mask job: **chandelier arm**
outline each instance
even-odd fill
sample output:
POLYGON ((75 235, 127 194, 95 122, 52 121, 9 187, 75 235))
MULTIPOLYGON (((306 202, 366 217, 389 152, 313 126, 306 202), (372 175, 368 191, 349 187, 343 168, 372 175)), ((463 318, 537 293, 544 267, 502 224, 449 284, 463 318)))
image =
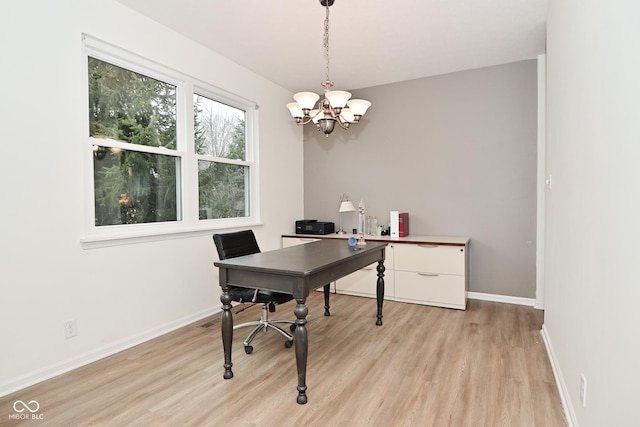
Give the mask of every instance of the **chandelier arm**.
POLYGON ((305 125, 311 123, 313 119, 313 117, 310 117, 306 119, 304 118, 300 119, 300 121, 296 121, 296 124, 301 125, 305 125))
POLYGON ((315 113, 316 114, 309 114, 309 117, 312 119, 316 117, 321 113, 323 112, 322 106, 320 106, 315 113))
POLYGON ((343 120, 339 115, 336 120, 336 121, 340 126, 343 129, 348 129, 350 125, 350 123, 345 121, 343 124, 343 120))

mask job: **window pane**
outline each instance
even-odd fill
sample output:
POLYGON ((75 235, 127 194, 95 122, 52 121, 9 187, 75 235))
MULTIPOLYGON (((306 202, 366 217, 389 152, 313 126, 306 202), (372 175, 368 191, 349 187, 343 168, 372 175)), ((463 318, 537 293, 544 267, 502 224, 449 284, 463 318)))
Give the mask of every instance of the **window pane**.
POLYGON ((172 149, 176 149, 176 87, 172 85, 91 57, 88 57, 89 96, 89 135, 98 138, 108 138, 146 146, 160 146, 172 149))
POLYGON ((96 145, 93 149, 94 153, 94 162, 95 226, 123 224, 133 224, 179 220, 179 204, 177 186, 181 158, 170 156, 144 153, 133 151, 115 149, 96 145))
POLYGON ((200 160, 198 164, 199 198, 199 219, 215 219, 224 218, 245 217, 249 215, 248 190, 249 167, 245 166, 206 161, 200 160))
POLYGON ((194 94, 194 113, 195 121, 194 126, 196 149, 196 154, 205 155, 230 159, 246 160, 245 155, 245 111, 223 104, 202 96, 194 94))

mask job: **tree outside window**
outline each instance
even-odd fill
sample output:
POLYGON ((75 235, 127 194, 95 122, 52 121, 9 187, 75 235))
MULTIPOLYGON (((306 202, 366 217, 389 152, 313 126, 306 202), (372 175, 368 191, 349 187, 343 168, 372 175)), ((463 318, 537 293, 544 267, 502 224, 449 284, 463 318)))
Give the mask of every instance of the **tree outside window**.
POLYGON ((247 190, 249 179, 249 167, 246 163, 245 118, 245 112, 237 108, 229 106, 200 95, 194 94, 194 132, 196 152, 199 156, 198 165, 199 201, 199 219, 210 219, 242 217, 249 215, 249 207, 247 190))
POLYGON ((179 219, 180 209, 177 194, 177 174, 181 159, 174 155, 164 155, 145 151, 145 146, 176 150, 176 87, 89 56, 88 61, 89 93, 89 135, 93 138, 95 217, 95 226, 173 221, 179 219))

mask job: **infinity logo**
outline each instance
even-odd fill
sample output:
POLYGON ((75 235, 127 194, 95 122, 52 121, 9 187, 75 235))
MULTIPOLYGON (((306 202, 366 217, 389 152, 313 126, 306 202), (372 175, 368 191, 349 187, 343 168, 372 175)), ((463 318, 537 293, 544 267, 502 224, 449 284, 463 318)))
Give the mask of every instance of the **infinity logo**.
POLYGON ((39 403, 35 400, 32 400, 27 403, 24 402, 20 400, 18 400, 14 402, 13 407, 14 411, 20 413, 24 411, 25 409, 32 413, 34 413, 38 411, 40 406, 39 407, 39 403), (34 408, 33 410, 31 406, 33 404, 34 408))

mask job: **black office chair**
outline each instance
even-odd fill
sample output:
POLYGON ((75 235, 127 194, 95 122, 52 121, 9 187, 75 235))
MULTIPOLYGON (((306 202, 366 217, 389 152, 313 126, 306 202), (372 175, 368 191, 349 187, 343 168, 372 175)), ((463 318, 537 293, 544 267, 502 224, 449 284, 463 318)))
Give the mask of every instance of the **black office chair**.
MULTIPOLYGON (((260 331, 272 328, 282 334, 286 338, 285 345, 289 349, 293 344, 293 336, 276 324, 279 323, 289 323, 292 333, 295 329, 295 322, 288 320, 269 320, 268 312, 275 312, 276 305, 285 303, 293 299, 292 295, 262 289, 237 287, 230 284, 229 289, 232 301, 241 303, 262 304, 262 314, 260 320, 244 323, 233 327, 234 330, 244 327, 251 326, 256 326, 243 343, 245 351, 248 355, 254 350, 250 344, 260 331)), ((243 231, 221 234, 214 234, 213 238, 220 260, 253 254, 261 252, 252 229, 243 231)))

